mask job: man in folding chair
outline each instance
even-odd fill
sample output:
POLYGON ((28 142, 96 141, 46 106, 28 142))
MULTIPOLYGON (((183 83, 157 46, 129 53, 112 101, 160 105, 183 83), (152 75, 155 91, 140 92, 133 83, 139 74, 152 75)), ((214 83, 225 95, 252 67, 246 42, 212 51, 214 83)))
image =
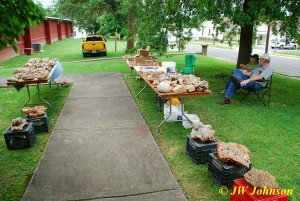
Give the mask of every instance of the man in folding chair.
POLYGON ((218 102, 218 103, 222 105, 229 104, 231 103, 231 100, 237 88, 241 87, 245 89, 248 89, 253 88, 257 90, 259 90, 263 87, 265 87, 269 79, 271 78, 273 71, 269 65, 270 63, 270 56, 267 54, 263 54, 260 59, 260 65, 259 65, 250 72, 243 72, 244 76, 245 75, 250 77, 247 79, 243 76, 237 77, 231 76, 230 79, 231 81, 225 94, 225 98, 222 100, 218 102), (260 82, 255 82, 255 81, 259 81, 260 82))

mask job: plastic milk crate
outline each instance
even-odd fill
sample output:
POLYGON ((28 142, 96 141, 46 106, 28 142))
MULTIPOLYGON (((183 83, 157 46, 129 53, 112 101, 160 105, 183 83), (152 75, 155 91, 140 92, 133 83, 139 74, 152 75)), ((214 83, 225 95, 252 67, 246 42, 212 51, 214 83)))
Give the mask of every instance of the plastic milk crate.
POLYGON ((218 160, 216 152, 209 154, 208 167, 208 171, 209 173, 216 182, 217 183, 221 186, 222 185, 231 188, 235 179, 243 178, 245 173, 247 173, 251 168, 251 164, 249 168, 243 166, 239 166, 230 164, 225 164, 218 160))
POLYGON ((202 164, 207 162, 209 157, 209 153, 213 152, 217 149, 217 145, 219 142, 216 138, 216 141, 215 142, 211 142, 205 143, 198 142, 192 139, 191 136, 188 136, 187 138, 186 153, 192 160, 194 162, 197 164, 202 164))
POLYGON ((32 146, 34 142, 36 137, 35 132, 33 125, 33 123, 29 123, 24 129, 20 131, 16 131, 12 132, 10 128, 10 127, 4 132, 4 136, 6 144, 8 149, 18 149, 22 148, 31 147, 32 146))
POLYGON ((288 195, 283 193, 291 193, 286 190, 284 191, 280 189, 269 189, 255 189, 249 184, 247 182, 243 177, 242 179, 238 179, 234 180, 233 189, 232 187, 231 197, 230 201, 288 201, 288 195))
POLYGON ((33 118, 26 116, 26 121, 28 122, 32 122, 35 129, 36 133, 43 132, 48 132, 49 130, 49 125, 47 113, 44 114, 44 115, 37 117, 33 118))

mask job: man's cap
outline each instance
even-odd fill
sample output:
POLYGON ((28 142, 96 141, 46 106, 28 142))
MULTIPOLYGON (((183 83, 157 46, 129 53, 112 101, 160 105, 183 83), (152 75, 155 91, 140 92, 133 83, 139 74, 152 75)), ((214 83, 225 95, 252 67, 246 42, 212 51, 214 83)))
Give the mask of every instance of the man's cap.
POLYGON ((259 60, 259 55, 258 54, 255 54, 251 55, 251 58, 255 58, 258 62, 259 60))
POLYGON ((269 54, 266 53, 262 55, 261 58, 262 59, 264 59, 270 61, 270 57, 269 54))

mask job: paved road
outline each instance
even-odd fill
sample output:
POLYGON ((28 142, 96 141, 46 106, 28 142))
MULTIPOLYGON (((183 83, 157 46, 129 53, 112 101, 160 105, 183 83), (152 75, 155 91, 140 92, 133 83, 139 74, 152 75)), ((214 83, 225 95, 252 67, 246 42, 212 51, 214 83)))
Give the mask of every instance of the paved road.
MULTIPOLYGON (((298 57, 296 58, 292 57, 280 56, 275 54, 274 56, 273 51, 272 49, 269 54, 270 54, 271 58, 271 65, 274 69, 276 73, 277 72, 284 73, 289 75, 300 76, 300 58, 298 57)), ((221 49, 219 48, 208 47, 208 55, 211 56, 222 58, 230 62, 236 62, 238 55, 238 51, 236 50, 221 49)), ((260 55, 263 54, 263 50, 256 50, 254 52, 260 55)))

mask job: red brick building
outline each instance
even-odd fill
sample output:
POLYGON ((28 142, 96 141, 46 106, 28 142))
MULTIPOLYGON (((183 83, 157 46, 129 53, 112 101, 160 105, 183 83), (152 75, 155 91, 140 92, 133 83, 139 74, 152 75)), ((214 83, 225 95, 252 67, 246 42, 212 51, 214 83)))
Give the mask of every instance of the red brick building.
POLYGON ((33 49, 32 44, 36 43, 43 44, 49 44, 51 45, 54 41, 61 40, 64 38, 69 38, 73 33, 73 21, 65 19, 63 21, 59 18, 50 17, 46 17, 42 23, 33 28, 29 27, 25 28, 25 35, 20 34, 19 40, 16 45, 17 45, 18 50, 17 54, 13 49, 12 46, 8 45, 7 48, 0 50, 0 61, 4 61, 15 56, 26 53, 30 54, 33 53, 33 49))

